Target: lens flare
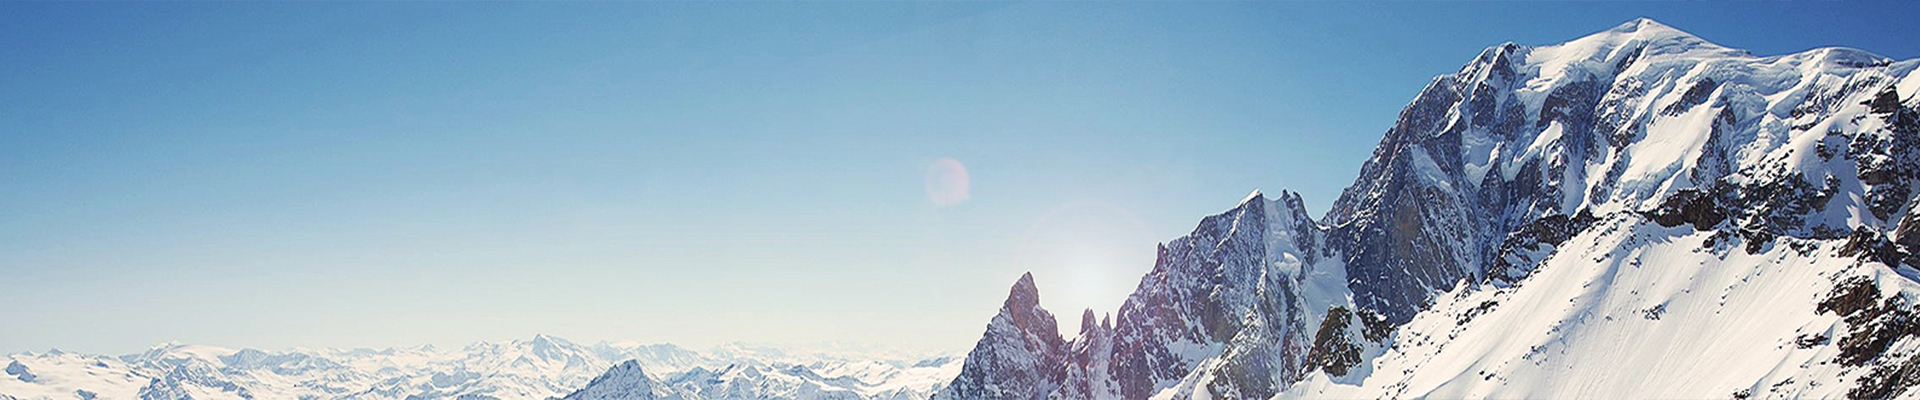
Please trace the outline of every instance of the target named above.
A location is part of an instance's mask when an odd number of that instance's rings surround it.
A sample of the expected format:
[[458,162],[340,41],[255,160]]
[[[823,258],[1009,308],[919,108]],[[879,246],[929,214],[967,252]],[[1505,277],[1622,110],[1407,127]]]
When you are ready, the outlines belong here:
[[957,205],[970,198],[970,177],[963,164],[952,158],[942,158],[933,162],[927,169],[925,177],[926,192],[930,200],[935,204],[941,207],[949,207]]

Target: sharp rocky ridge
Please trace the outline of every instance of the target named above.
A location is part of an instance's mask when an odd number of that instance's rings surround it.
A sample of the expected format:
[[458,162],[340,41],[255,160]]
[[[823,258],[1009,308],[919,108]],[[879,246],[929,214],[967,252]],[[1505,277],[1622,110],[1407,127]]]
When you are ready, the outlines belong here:
[[1488,48],[1454,73],[1436,77],[1405,107],[1353,182],[1320,219],[1311,218],[1295,192],[1256,193],[1225,213],[1204,218],[1190,234],[1161,245],[1154,266],[1113,317],[1064,339],[1037,301],[1032,276],[1023,276],[952,384],[934,396],[943,399],[1190,399],[1498,397],[1751,397],[1882,398],[1920,395],[1920,323],[1915,323],[1920,239],[1920,179],[1920,79],[1912,74],[1920,60],[1898,61],[1845,47],[1763,57],[1721,46],[1647,18],[1571,41],[1542,47],[1506,43]]

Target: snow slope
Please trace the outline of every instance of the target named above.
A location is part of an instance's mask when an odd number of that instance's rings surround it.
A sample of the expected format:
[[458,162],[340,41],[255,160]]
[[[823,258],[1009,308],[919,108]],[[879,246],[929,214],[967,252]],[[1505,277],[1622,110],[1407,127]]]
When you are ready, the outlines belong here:
[[[1532,276],[1508,289],[1464,286],[1448,292],[1432,307],[1399,329],[1367,375],[1340,378],[1316,373],[1277,398],[1723,398],[1753,396],[1760,398],[1844,398],[1872,368],[1853,368],[1835,360],[1842,350],[1833,339],[1846,337],[1851,326],[1834,312],[1820,310],[1840,281],[1888,272],[1888,266],[1844,254],[1846,241],[1784,239],[1753,254],[1690,227],[1664,227],[1631,214],[1608,219],[1569,241]],[[1875,291],[1911,297],[1920,291],[1911,279],[1880,279]],[[1894,350],[1910,352],[1920,346],[1910,341]]]

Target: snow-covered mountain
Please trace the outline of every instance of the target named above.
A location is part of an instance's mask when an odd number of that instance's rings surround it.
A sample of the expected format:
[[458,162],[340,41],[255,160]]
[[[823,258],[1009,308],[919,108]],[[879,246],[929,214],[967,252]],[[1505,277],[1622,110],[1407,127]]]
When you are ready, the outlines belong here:
[[961,368],[960,358],[955,355],[927,359],[910,365],[899,365],[873,361],[816,362],[808,364],[770,363],[747,360],[716,368],[696,367],[679,373],[657,376],[648,373],[638,363],[630,362],[616,366],[578,390],[566,395],[562,400],[737,400],[760,399],[825,400],[912,400],[925,399],[946,385]]
[[[1349,187],[1321,219],[1312,219],[1294,193],[1254,194],[1228,212],[1203,219],[1192,233],[1161,246],[1155,265],[1109,323],[1089,324],[1057,346],[1018,346],[1057,327],[1007,325],[997,316],[953,384],[935,398],[952,399],[1577,398],[1920,397],[1920,324],[1913,303],[1920,298],[1920,258],[1909,256],[1920,243],[1920,153],[1919,60],[1896,61],[1854,49],[1828,48],[1766,58],[1723,47],[1645,18],[1569,42],[1544,46],[1500,45],[1489,48],[1456,73],[1437,77],[1407,106]],[[1023,276],[1012,297],[1033,283]]]
[[642,400],[683,399],[658,379],[647,374],[638,362],[630,360],[615,366],[600,376],[595,378],[585,387],[566,396],[561,400]]
[[[10,355],[0,383],[0,399],[520,399],[539,400],[564,396],[590,386],[628,388],[651,372],[674,383],[658,385],[662,393],[725,384],[734,386],[733,397],[706,394],[719,392],[694,390],[676,399],[797,398],[807,390],[850,393],[852,397],[812,397],[873,400],[925,399],[959,372],[958,356],[832,349],[804,349],[732,344],[700,351],[667,344],[602,343],[588,346],[541,334],[529,340],[477,343],[454,351],[431,348],[269,351],[174,344],[161,345],[142,353],[115,357],[53,351]],[[590,392],[575,398],[604,398],[607,393],[643,393],[631,390],[624,392]],[[737,371],[730,376],[711,371]]]

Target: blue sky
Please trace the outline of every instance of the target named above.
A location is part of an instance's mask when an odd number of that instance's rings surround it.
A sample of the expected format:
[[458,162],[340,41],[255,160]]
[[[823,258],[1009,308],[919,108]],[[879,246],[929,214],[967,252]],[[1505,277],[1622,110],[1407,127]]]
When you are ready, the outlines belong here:
[[[846,342],[961,351],[971,345],[1021,272],[1034,271],[1044,301],[1072,331],[1082,308],[1112,311],[1151,265],[1154,244],[1185,234],[1201,217],[1230,207],[1252,189],[1300,191],[1317,215],[1338,195],[1403,105],[1433,76],[1451,72],[1489,45],[1558,43],[1645,15],[1727,46],[1773,55],[1838,44],[1901,59],[1920,57],[1920,39],[1908,25],[1920,6],[1903,3],[761,3],[227,3],[36,3],[0,2],[0,305],[0,353],[51,348],[121,354],[169,340],[239,347],[377,347],[501,340],[547,333],[582,341],[632,340],[704,346],[724,342]],[[941,157],[963,162],[972,180],[968,200],[947,208],[929,201],[922,174]]]

